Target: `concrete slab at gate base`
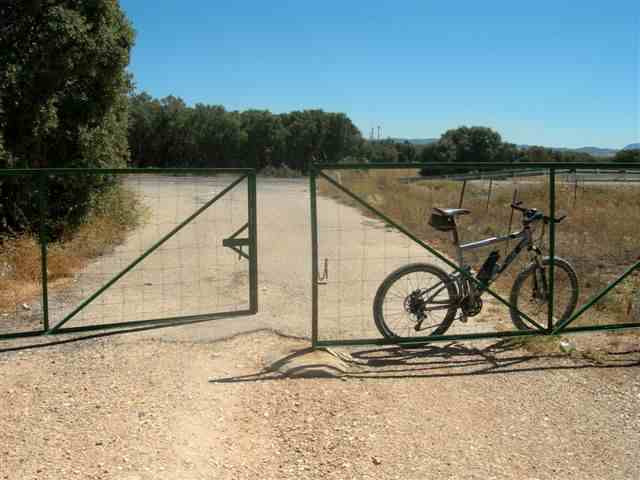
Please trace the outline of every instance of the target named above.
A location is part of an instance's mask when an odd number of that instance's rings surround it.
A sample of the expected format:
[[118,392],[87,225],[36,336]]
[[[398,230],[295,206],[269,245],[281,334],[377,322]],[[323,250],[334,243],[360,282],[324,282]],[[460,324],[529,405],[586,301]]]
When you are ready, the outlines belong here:
[[280,352],[272,352],[265,355],[264,359],[265,369],[269,371],[278,373],[289,378],[339,378],[349,373],[349,365],[327,349],[316,349],[308,348],[300,350],[292,350],[288,353],[284,355]]

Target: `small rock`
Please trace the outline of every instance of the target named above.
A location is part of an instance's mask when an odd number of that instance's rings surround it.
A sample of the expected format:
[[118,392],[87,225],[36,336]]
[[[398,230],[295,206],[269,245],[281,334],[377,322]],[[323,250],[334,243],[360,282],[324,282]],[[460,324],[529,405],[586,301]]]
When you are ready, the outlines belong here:
[[571,353],[576,350],[576,345],[572,341],[565,339],[564,339],[560,341],[559,345],[562,352],[567,353]]

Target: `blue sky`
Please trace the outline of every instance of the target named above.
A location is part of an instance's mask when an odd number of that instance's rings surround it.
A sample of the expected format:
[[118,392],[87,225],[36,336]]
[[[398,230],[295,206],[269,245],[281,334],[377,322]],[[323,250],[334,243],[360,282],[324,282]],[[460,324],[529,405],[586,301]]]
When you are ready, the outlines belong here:
[[254,0],[235,1],[203,0],[168,1],[119,0],[138,33],[130,67],[138,88],[158,98],[171,94],[183,98],[188,104],[203,103],[224,105],[229,110],[257,108],[280,112],[312,108],[345,112],[367,137],[372,127],[381,126],[383,137],[437,137],[446,130],[462,125],[484,125],[497,129],[505,140],[520,143],[575,147],[590,145],[618,148],[640,140],[639,112],[640,108],[640,0],[513,1],[347,0],[304,1]]

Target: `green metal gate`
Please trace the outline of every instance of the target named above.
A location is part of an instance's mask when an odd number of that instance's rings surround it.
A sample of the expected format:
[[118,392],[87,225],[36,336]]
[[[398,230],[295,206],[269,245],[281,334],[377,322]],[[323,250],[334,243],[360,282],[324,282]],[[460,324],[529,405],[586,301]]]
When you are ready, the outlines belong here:
[[[577,241],[562,235],[562,228],[550,221],[543,252],[552,260],[549,272],[550,302],[543,316],[533,318],[522,312],[531,329],[503,328],[486,329],[483,324],[442,335],[384,338],[375,330],[371,306],[375,289],[392,268],[390,259],[400,265],[409,263],[417,255],[426,263],[436,262],[450,272],[455,272],[477,282],[471,272],[462,270],[443,252],[441,243],[428,231],[411,231],[427,223],[430,206],[461,207],[465,199],[465,191],[476,207],[488,210],[492,196],[505,195],[504,188],[494,182],[514,179],[513,164],[497,163],[469,164],[315,164],[310,171],[312,263],[312,342],[314,346],[404,344],[445,341],[512,337],[640,328],[640,227],[630,218],[615,219],[626,212],[620,205],[640,199],[639,166],[607,163],[542,163],[517,165],[526,174],[515,190],[523,192],[552,218],[557,218],[559,205],[573,211],[574,231],[584,228],[583,240]],[[588,277],[577,307],[569,318],[559,322],[554,316],[554,261],[559,255],[571,257],[577,262],[578,277]],[[429,206],[414,202],[411,207],[420,211],[421,218],[401,219],[385,212],[394,211],[394,204],[403,202],[402,191],[421,199],[419,188],[431,191],[433,204]],[[607,229],[613,237],[618,227],[621,238],[611,238],[612,249],[597,252],[601,260],[588,265],[590,236],[600,238]],[[446,172],[440,178],[445,183],[434,187],[423,187],[427,179],[414,174],[422,168]],[[489,289],[487,293],[493,309],[513,307],[501,291]],[[455,204],[437,204],[438,192],[445,192],[455,187]],[[447,171],[476,171],[463,177],[454,186]],[[390,236],[394,242],[406,241],[406,259],[403,252],[391,245]],[[345,247],[345,243],[359,239],[361,251]],[[597,224],[598,218],[610,218],[613,225]],[[397,172],[392,183],[381,174]],[[599,270],[599,282],[594,282],[592,268]],[[593,317],[576,325],[591,310]],[[397,186],[399,194],[394,196],[388,193]],[[619,259],[612,259],[612,252],[620,251]],[[503,200],[496,211],[510,204]],[[413,175],[402,176],[401,171],[413,171]],[[624,176],[617,174],[621,168],[627,169]],[[634,182],[625,186],[622,181]]]
[[[39,231],[15,241],[5,241],[3,250],[4,284],[0,289],[0,339],[149,325],[174,324],[254,314],[258,311],[257,261],[256,175],[254,169],[42,169],[42,170],[0,170],[0,186],[11,181],[29,182],[39,209]],[[61,194],[57,179],[78,182],[109,178],[109,185],[115,185],[140,207],[140,226],[125,233],[112,220],[79,227],[75,238],[69,242],[51,241],[48,233],[56,198]],[[33,256],[36,244],[39,251],[39,280],[23,286],[20,273],[25,267],[27,255]],[[73,249],[86,249],[86,244],[98,244],[100,249],[87,260],[78,260],[77,269],[69,273],[63,262],[74,261]],[[114,245],[108,245],[100,236],[118,238]]]

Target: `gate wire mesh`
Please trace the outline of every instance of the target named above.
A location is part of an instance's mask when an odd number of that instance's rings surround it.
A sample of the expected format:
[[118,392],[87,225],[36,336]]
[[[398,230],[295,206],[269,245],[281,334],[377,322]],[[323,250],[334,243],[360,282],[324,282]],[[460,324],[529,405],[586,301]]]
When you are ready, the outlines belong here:
[[[516,231],[522,227],[520,214],[508,207],[514,199],[549,214],[553,194],[556,216],[566,215],[566,219],[555,226],[554,256],[563,257],[575,267],[581,288],[575,313],[586,307],[585,313],[563,331],[640,327],[640,302],[638,265],[640,224],[640,171],[612,172],[610,164],[598,171],[592,168],[570,173],[566,165],[554,165],[554,193],[550,188],[549,164],[518,172],[483,172],[473,175],[426,178],[418,176],[415,165],[371,165],[316,165],[312,181],[316,183],[316,266],[314,315],[315,329],[314,341],[317,345],[385,343],[374,322],[372,304],[379,285],[394,269],[407,264],[421,262],[434,264],[448,272],[454,271],[392,225],[328,181],[326,175],[397,224],[451,259],[456,258],[450,235],[436,231],[427,224],[432,207],[462,207],[472,210],[471,216],[459,217],[459,231],[462,243]],[[485,293],[482,312],[465,323],[455,320],[443,339],[521,335],[535,333],[515,329],[507,305]],[[531,260],[524,250],[491,288],[507,301],[515,278]],[[464,259],[477,271],[491,249],[499,251],[502,261],[516,243],[512,241],[465,252]],[[555,292],[554,311],[559,312],[569,301],[567,274],[561,268],[554,268]],[[548,307],[534,309],[518,304],[519,309],[545,328],[548,324]],[[550,256],[551,235],[548,227],[536,231],[534,237],[544,256]],[[628,270],[633,272],[589,309],[590,300]],[[406,337],[415,337],[419,333],[407,332]],[[553,317],[552,322],[557,328],[559,319]],[[500,165],[486,165],[494,170]]]
[[[640,269],[638,265],[640,258],[640,169],[634,170],[611,171],[581,170],[556,176],[556,203],[558,209],[567,213],[567,220],[557,226],[555,254],[569,260],[577,272],[581,287],[581,293],[576,314],[580,314],[569,326],[579,328],[597,328],[601,326],[640,323]],[[589,301],[612,284],[630,269],[630,274],[593,304]]]
[[[47,313],[51,330],[62,323],[59,332],[131,325],[148,322],[181,320],[200,316],[254,313],[251,290],[255,288],[255,280],[251,280],[252,261],[223,245],[223,241],[239,231],[236,239],[248,238],[256,230],[251,204],[255,199],[255,177],[253,171],[181,170],[154,173],[122,171],[113,171],[115,182],[110,195],[102,196],[86,221],[68,238],[46,245],[48,279],[47,312],[43,308],[41,270],[33,264],[27,290],[16,276],[25,260],[23,243],[27,245],[30,261],[39,260],[41,248],[35,235],[7,243],[0,254],[5,266],[5,281],[0,289],[1,301],[0,335],[30,332],[40,333],[48,327],[42,323]],[[201,208],[200,213],[159,246],[158,242],[177,228]],[[134,263],[139,262],[87,304],[91,297]],[[77,176],[77,181],[99,172],[63,173]],[[256,246],[248,241],[242,248],[247,256]],[[53,192],[47,190],[46,204],[51,203]],[[37,174],[26,177],[37,184]],[[49,180],[54,180],[56,173],[49,173]],[[14,252],[22,247],[22,254]]]

